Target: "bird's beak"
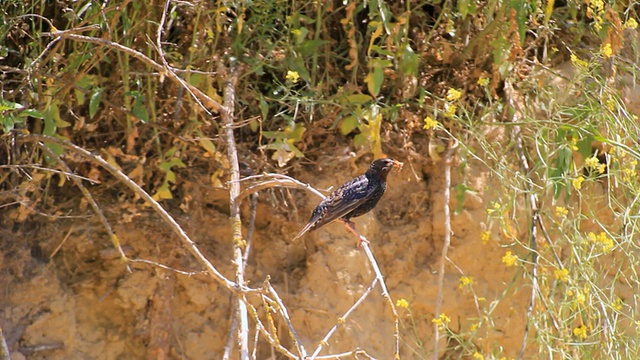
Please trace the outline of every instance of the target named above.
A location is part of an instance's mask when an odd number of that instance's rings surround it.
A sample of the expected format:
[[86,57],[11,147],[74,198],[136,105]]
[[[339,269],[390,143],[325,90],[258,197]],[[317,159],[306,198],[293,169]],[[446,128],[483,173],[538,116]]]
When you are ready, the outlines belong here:
[[400,172],[403,166],[403,163],[399,161],[395,160],[394,161],[392,167],[395,172]]

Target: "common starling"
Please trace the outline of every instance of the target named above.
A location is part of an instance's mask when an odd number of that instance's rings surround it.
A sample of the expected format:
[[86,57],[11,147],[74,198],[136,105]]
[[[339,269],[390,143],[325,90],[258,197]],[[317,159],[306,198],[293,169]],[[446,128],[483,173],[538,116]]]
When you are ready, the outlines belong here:
[[346,227],[361,239],[350,219],[365,214],[374,208],[386,190],[386,178],[390,171],[395,168],[399,171],[403,164],[401,162],[388,158],[384,158],[375,160],[364,174],[353,179],[341,186],[320,202],[320,203],[313,211],[310,220],[294,239],[295,240],[302,236],[307,232],[317,229],[335,220],[339,219],[345,222]]

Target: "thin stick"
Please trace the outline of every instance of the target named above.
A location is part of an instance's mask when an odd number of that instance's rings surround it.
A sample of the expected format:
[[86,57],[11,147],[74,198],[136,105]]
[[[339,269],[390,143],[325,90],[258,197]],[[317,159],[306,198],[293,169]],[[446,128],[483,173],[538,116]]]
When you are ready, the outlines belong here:
[[258,175],[245,178],[242,180],[251,179],[258,179],[265,178],[269,179],[250,186],[241,193],[238,198],[239,202],[246,197],[256,192],[273,187],[279,187],[303,189],[310,191],[321,198],[326,196],[308,184],[299,181],[286,175],[273,173],[267,173],[269,174]]
[[288,358],[293,359],[300,359],[300,357],[295,355],[287,349],[282,346],[275,338],[266,328],[260,319],[257,312],[256,308],[248,302],[248,300],[242,295],[244,301],[248,307],[249,313],[256,323],[256,326],[259,332],[263,334],[263,335],[272,346],[282,354]]
[[4,335],[2,327],[0,327],[0,360],[11,360],[11,358],[9,348],[5,338]]
[[[443,292],[445,272],[445,264],[448,259],[448,251],[451,241],[451,228],[450,209],[449,205],[450,201],[451,173],[451,165],[452,149],[446,151],[444,161],[445,168],[444,169],[445,178],[444,191],[444,206],[443,208],[445,227],[443,246],[440,259],[440,264],[438,272],[438,291],[435,308],[435,318],[438,319],[440,317],[443,300]],[[438,360],[439,352],[439,342],[440,338],[439,329],[439,324],[434,323],[434,351],[433,356],[434,360]]]
[[[233,125],[234,127],[235,101],[235,88],[238,76],[236,68],[232,67],[225,80],[223,92],[224,94],[224,107],[221,112],[221,116],[224,123],[228,159],[230,166],[230,187],[229,191],[230,201],[230,216],[233,235],[234,262],[235,270],[235,280],[237,284],[244,284],[244,271],[243,250],[246,245],[242,235],[242,223],[240,213],[240,208],[238,198],[240,194],[240,173],[236,146]],[[249,328],[247,312],[247,307],[241,298],[236,298],[236,315],[239,320],[239,326],[237,330],[237,344],[239,348],[240,355],[240,359],[245,360],[249,360],[249,350],[248,346],[249,332]]]
[[74,226],[71,226],[71,227],[61,242],[59,243],[51,254],[49,258],[49,261],[51,261],[55,256],[62,246],[66,241],[69,237],[72,232],[73,232],[74,228]]
[[0,169],[4,168],[13,169],[29,168],[51,172],[63,175],[68,178],[75,177],[79,179],[87,181],[93,184],[100,184],[100,181],[95,180],[75,174],[55,169],[44,167],[38,165],[32,164],[25,164],[23,165],[0,165]]
[[[118,251],[122,259],[128,259],[124,251],[121,246],[119,239],[113,230],[101,209],[97,203],[93,198],[91,194],[77,177],[72,177],[70,178],[79,189],[83,195],[87,200],[105,228],[113,245]],[[48,147],[41,142],[39,140],[36,144],[39,148],[58,163],[62,167],[65,172],[71,173],[72,171],[63,160]]]
[[205,112],[211,115],[210,110],[216,112],[220,111],[221,105],[196,87],[188,83],[176,75],[174,69],[170,67],[165,68],[164,66],[156,62],[145,55],[138,51],[109,40],[86,36],[71,33],[68,31],[56,31],[48,33],[42,33],[43,36],[54,36],[56,41],[61,38],[68,39],[105,46],[119,50],[128,54],[139,60],[145,64],[155,69],[172,80],[176,82],[188,90],[194,99],[202,108]]
[[289,330],[291,337],[298,352],[301,358],[306,358],[307,354],[306,350],[302,344],[301,340],[298,335],[294,328],[290,319],[286,308],[283,302],[278,295],[276,291],[267,279],[265,286],[269,295],[270,294],[278,306],[278,310],[285,321]]
[[310,359],[311,360],[318,358],[320,352],[322,351],[323,347],[327,345],[329,340],[338,328],[345,323],[345,321],[358,306],[366,299],[373,289],[378,280],[376,277],[369,286],[356,302],[343,314],[329,331],[323,338],[318,345]]

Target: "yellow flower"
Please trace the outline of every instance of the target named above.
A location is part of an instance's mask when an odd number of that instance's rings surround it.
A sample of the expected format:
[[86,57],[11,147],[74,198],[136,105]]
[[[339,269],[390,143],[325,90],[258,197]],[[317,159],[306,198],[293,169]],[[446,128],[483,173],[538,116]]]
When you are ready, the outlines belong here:
[[582,291],[578,290],[575,294],[576,301],[581,305],[585,305],[584,304],[586,300],[586,295]]
[[485,77],[481,77],[477,80],[477,84],[483,87],[486,87],[490,82],[491,81],[487,78]]
[[588,62],[585,61],[578,58],[575,54],[571,54],[570,57],[570,59],[573,65],[578,68],[584,68],[588,67]]
[[489,231],[485,231],[481,233],[481,241],[483,245],[486,245],[490,239],[490,233]]
[[587,158],[585,161],[585,166],[588,168],[596,168],[599,163],[599,161],[597,157],[593,156],[594,157]]
[[588,239],[592,242],[599,244],[601,246],[601,250],[605,253],[608,253],[612,251],[615,245],[614,240],[608,237],[606,233],[605,232],[601,232],[597,236],[592,232],[591,231],[588,235]]
[[401,308],[407,308],[409,307],[409,303],[406,299],[402,298],[397,300],[395,306]]
[[557,280],[564,283],[568,282],[568,277],[569,273],[568,269],[564,268],[562,269],[555,269],[554,271],[554,275]]
[[513,254],[512,253],[511,251],[507,251],[503,257],[502,256],[502,261],[507,267],[511,267],[512,266],[517,262],[518,258],[518,256]]
[[612,307],[617,311],[618,311],[622,310],[623,306],[623,302],[620,298],[616,298],[612,304]]
[[438,318],[436,318],[432,319],[432,322],[439,326],[437,327],[445,328],[448,323],[450,323],[451,319],[444,313],[441,313]]
[[608,58],[612,56],[613,55],[613,51],[610,43],[606,43],[602,46],[601,50],[605,58]]
[[426,130],[435,129],[439,124],[439,123],[429,116],[428,116],[424,119],[424,123],[425,123],[423,127]]
[[632,169],[624,169],[623,171],[622,178],[624,181],[628,181],[627,182],[632,180],[636,172]]
[[491,214],[501,209],[501,204],[495,201],[492,207],[492,208],[487,209],[487,214]]
[[585,325],[581,325],[581,326],[574,328],[573,331],[574,336],[575,336],[582,339],[586,339],[588,334],[587,335],[588,331],[587,328]]
[[595,16],[594,18],[593,27],[597,30],[595,31],[600,31],[602,28],[602,21],[603,21],[601,16]]
[[474,283],[474,279],[472,277],[462,276],[461,278],[460,276],[459,282],[460,282],[458,286],[460,288],[471,285]]
[[573,186],[576,190],[580,190],[583,182],[585,180],[583,176],[579,176],[578,178],[572,180],[572,184]]
[[585,162],[585,167],[589,169],[597,171],[600,174],[604,173],[606,166],[605,164],[601,164],[596,156],[592,156],[592,157],[586,159]]
[[290,71],[287,71],[286,79],[290,81],[295,84],[297,83],[300,77],[299,73],[297,71],[293,71],[289,70]]
[[484,360],[484,356],[480,353],[479,352],[475,352],[473,355],[473,359],[482,360]]
[[605,104],[608,110],[613,111],[616,109],[616,103],[615,99],[611,98],[609,98],[606,102]]
[[457,108],[457,106],[456,105],[446,104],[445,107],[445,111],[444,116],[450,118],[454,116],[456,112]]
[[592,0],[588,2],[589,7],[595,11],[595,12],[599,13],[603,12],[604,8],[604,1],[602,0]]
[[578,151],[579,147],[578,149],[577,143],[578,139],[576,137],[572,137],[570,145],[572,150],[574,151]]
[[637,21],[633,18],[630,18],[625,22],[624,27],[630,29],[635,29],[639,26],[638,25]]
[[557,217],[565,217],[567,216],[569,211],[564,207],[560,206],[556,206],[555,209],[555,213]]
[[450,87],[447,93],[446,98],[449,101],[454,101],[460,99],[461,95],[462,95],[461,91]]
[[478,323],[475,323],[470,326],[470,331],[474,331],[477,330],[477,329],[479,325]]
[[[623,162],[625,168],[622,171],[622,179],[625,181],[631,181],[636,175],[636,167],[638,163],[637,160],[634,159],[629,161]],[[624,157],[622,155],[626,156],[626,152],[622,152],[620,158]]]

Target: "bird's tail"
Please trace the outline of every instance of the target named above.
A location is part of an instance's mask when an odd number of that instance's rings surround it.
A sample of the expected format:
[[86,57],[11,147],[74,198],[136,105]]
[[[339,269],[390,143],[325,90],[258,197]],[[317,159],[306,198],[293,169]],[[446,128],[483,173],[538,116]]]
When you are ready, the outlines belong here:
[[294,241],[298,239],[304,235],[306,233],[311,230],[314,224],[313,222],[310,222],[294,237],[292,241]]

